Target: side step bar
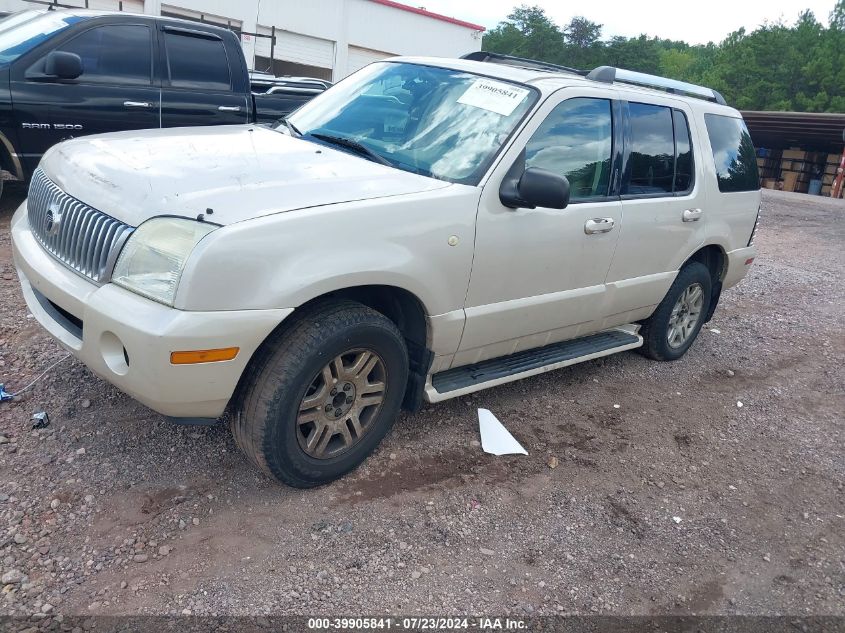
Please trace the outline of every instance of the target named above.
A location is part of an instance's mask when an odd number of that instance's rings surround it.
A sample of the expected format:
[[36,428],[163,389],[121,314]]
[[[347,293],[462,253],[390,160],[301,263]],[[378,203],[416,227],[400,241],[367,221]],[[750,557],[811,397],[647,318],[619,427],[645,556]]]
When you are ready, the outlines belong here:
[[427,400],[433,403],[464,395],[531,376],[642,346],[644,340],[637,332],[638,326],[630,325],[601,332],[587,336],[521,352],[471,365],[446,370],[431,377],[425,391]]

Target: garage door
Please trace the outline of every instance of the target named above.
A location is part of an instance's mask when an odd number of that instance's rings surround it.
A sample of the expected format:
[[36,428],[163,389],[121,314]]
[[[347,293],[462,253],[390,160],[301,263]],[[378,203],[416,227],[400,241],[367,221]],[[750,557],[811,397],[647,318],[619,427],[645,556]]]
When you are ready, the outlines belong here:
[[395,56],[394,54],[385,52],[353,46],[349,46],[348,50],[347,65],[347,74],[350,74],[373,62]]
[[[283,30],[276,29],[276,44],[272,56],[277,60],[282,60],[305,66],[314,66],[327,69],[332,69],[334,65],[335,43],[332,41]],[[271,41],[269,37],[256,38],[255,51],[256,56],[269,58],[271,54]],[[269,27],[259,26],[257,30],[258,34],[270,35],[272,31]]]

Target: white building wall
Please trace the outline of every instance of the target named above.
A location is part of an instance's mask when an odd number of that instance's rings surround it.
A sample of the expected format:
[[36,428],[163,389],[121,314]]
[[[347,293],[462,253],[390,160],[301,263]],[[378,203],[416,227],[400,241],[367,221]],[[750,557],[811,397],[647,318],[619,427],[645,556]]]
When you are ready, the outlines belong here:
[[[186,17],[215,16],[210,21],[229,19],[245,33],[268,32],[275,25],[277,34],[275,58],[306,65],[310,60],[315,66],[332,69],[332,78],[336,81],[362,66],[366,61],[394,55],[423,55],[455,57],[481,48],[481,33],[471,28],[367,0],[124,0],[124,9],[158,16],[161,12],[184,13]],[[254,56],[269,57],[269,40],[243,35],[242,41],[248,64],[253,68]],[[0,12],[42,7],[22,0],[0,0]],[[88,0],[92,8],[117,10],[120,0]],[[84,6],[86,0],[59,0],[63,4]]]
[[481,48],[481,33],[459,25],[401,10],[366,0],[347,0],[349,15],[347,25],[347,37],[350,45],[371,49],[391,52],[398,55],[427,55],[449,57],[456,57]]

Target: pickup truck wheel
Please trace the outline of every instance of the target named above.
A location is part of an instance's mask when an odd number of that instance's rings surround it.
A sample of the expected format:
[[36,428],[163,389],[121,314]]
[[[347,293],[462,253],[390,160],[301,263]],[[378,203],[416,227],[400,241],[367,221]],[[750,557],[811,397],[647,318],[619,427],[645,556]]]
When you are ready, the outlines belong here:
[[306,488],[330,482],[358,466],[376,447],[390,429],[399,411],[408,377],[408,356],[403,337],[393,322],[377,312],[358,303],[345,301],[322,307],[300,318],[291,329],[265,344],[253,361],[244,382],[243,396],[232,422],[234,436],[239,447],[256,466],[272,478],[295,487]]
[[683,356],[695,340],[702,326],[710,305],[712,280],[710,272],[707,267],[699,262],[690,262],[682,268],[668,292],[651,317],[643,322],[640,333],[643,337],[644,343],[640,350],[642,354],[654,360],[667,361],[677,360]]

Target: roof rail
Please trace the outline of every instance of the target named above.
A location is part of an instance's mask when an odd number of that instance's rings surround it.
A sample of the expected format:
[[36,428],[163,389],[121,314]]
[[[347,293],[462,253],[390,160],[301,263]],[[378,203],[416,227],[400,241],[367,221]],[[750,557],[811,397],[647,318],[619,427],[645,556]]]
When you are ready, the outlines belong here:
[[667,78],[608,66],[601,66],[592,70],[585,76],[589,79],[606,83],[621,82],[649,88],[661,90],[674,94],[682,94],[707,100],[723,105],[728,105],[720,93],[713,89]]
[[727,105],[725,99],[718,91],[705,87],[664,77],[622,69],[610,66],[600,66],[590,71],[585,71],[561,65],[503,54],[485,51],[475,51],[461,56],[462,59],[555,72],[564,72],[576,74],[591,80],[606,83],[620,82],[660,90],[674,94],[681,94],[707,100],[722,105]]
[[542,70],[556,72],[564,72],[577,74],[585,77],[588,72],[569,67],[536,60],[503,54],[485,51],[475,51],[462,56],[461,59],[484,62],[497,63],[497,64]]

